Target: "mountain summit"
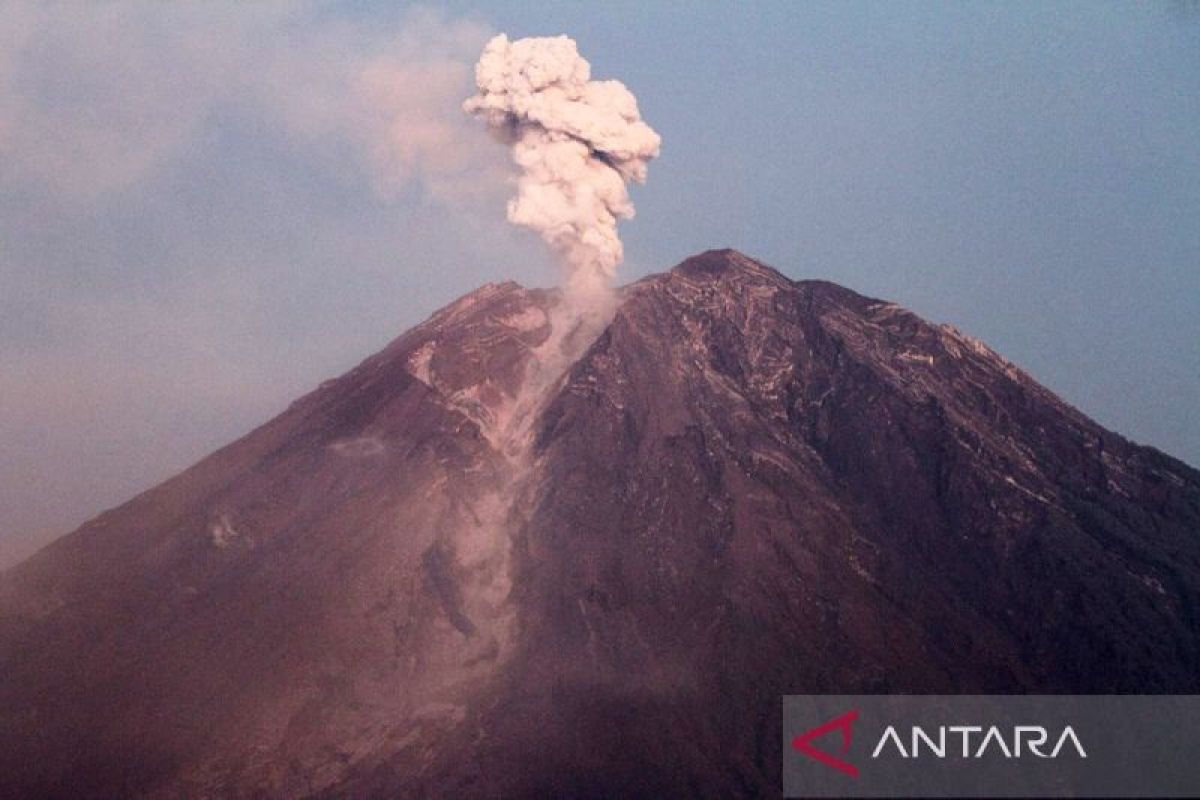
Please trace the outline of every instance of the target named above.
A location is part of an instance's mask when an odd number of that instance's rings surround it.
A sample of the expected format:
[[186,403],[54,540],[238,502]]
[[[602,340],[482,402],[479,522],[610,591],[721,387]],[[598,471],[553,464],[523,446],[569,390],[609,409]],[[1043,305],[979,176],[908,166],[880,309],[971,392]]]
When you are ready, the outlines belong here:
[[342,377],[325,383],[270,422],[156,488],[100,516],[0,577],[0,796],[767,796],[780,793],[780,694],[822,692],[1200,692],[1200,472],[1100,427],[977,340],[825,281],[795,281],[735,251],[710,251],[622,289],[614,315],[594,330],[553,331],[557,292],[490,284],[444,308]]

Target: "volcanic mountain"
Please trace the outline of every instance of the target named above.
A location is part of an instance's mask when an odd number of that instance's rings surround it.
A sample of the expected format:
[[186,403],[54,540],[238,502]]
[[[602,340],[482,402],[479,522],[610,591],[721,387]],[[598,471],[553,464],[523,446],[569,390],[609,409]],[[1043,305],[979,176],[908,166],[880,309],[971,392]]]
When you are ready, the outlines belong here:
[[771,796],[780,793],[780,694],[811,692],[1200,692],[1200,472],[1100,427],[974,338],[824,281],[795,281],[734,251],[712,251],[621,289],[615,311],[599,323],[564,330],[559,294],[508,283],[486,286],[443,309],[340,378],[324,383],[272,421],[0,575],[0,794],[6,797],[595,796]]

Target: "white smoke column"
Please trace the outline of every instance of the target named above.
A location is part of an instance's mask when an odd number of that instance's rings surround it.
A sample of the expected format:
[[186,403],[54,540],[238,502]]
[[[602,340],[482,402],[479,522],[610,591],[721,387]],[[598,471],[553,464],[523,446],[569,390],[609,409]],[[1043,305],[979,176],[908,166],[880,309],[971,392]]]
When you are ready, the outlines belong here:
[[513,159],[522,169],[516,196],[508,202],[507,217],[512,223],[534,229],[562,257],[568,269],[566,293],[571,305],[587,307],[608,298],[623,251],[617,231],[618,220],[633,218],[634,209],[627,192],[628,181],[645,182],[648,161],[660,153],[661,138],[640,117],[636,99],[619,81],[591,81],[589,63],[579,55],[575,41],[566,36],[511,40],[501,33],[488,42],[475,69],[478,94],[465,101],[463,110],[486,121],[493,132],[512,148]]

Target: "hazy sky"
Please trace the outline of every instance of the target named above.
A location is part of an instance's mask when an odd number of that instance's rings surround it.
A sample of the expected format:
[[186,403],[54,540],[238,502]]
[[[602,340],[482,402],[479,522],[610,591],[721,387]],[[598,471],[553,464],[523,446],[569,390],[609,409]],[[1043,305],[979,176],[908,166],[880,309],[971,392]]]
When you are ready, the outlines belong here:
[[868,4],[462,3],[412,9],[390,4],[7,4],[0,14],[0,565],[169,475],[283,409],[296,396],[350,367],[447,301],[489,279],[552,283],[557,273],[534,235],[505,225],[506,154],[459,110],[477,51],[490,34],[574,36],[597,77],[624,80],[665,142],[647,185],[633,192],[639,217],[623,227],[630,280],[710,247],[733,246],[797,277],[824,277],[978,335],[1104,425],[1200,465],[1200,10],[1195,3]]

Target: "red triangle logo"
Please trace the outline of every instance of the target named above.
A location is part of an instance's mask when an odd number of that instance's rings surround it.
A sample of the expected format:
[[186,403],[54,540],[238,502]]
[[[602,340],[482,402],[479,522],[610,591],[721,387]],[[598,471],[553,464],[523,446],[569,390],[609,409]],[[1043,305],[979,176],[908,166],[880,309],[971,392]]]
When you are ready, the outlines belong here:
[[799,752],[825,765],[855,778],[859,777],[859,770],[853,765],[813,746],[812,741],[838,730],[842,731],[842,742],[841,753],[844,757],[849,751],[853,735],[853,725],[859,717],[859,710],[853,710],[822,725],[794,738],[791,746]]

